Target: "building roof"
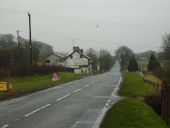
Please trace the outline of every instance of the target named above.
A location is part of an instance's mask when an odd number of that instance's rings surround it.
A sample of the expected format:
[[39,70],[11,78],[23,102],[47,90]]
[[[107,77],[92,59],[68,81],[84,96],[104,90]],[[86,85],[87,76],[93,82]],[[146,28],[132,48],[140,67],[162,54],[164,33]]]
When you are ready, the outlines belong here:
[[90,60],[92,60],[92,58],[91,58],[84,53],[81,52],[77,50],[74,51],[66,57],[64,58],[66,59],[74,53],[76,52],[80,54],[81,55],[82,55],[86,58]]
[[64,58],[64,56],[60,54],[56,53],[53,53],[49,55],[44,58],[45,59],[50,56],[53,55],[58,56],[56,57]]

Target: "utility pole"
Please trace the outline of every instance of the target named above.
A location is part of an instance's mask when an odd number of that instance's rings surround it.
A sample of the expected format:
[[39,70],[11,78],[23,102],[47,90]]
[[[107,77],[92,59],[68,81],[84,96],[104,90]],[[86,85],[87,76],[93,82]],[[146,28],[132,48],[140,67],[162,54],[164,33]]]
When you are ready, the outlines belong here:
[[21,31],[17,30],[17,36],[18,44],[18,48],[20,46],[19,37],[19,32]]
[[32,45],[31,32],[31,16],[29,12],[28,11],[29,23],[29,39],[30,39],[29,43],[30,53],[30,65],[32,65]]
[[101,49],[100,51],[100,73],[102,69],[101,66]]

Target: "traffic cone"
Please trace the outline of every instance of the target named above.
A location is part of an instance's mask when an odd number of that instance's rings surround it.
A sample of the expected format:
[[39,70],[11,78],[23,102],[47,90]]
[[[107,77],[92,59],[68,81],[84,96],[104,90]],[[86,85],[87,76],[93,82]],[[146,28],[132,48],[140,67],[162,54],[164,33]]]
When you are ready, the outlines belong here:
[[11,93],[13,92],[12,84],[12,80],[9,81],[8,92]]

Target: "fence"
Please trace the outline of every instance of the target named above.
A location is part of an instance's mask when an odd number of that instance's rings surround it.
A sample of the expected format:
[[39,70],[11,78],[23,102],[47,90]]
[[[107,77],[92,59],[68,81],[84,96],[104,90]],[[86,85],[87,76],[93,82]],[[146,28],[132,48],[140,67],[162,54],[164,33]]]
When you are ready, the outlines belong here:
[[151,85],[153,85],[153,87],[159,90],[161,90],[162,86],[162,83],[157,82],[157,83],[147,79],[146,80],[143,76],[143,81],[150,84]]
[[162,99],[162,116],[164,120],[169,127],[170,123],[170,84],[163,84],[161,92],[163,93],[161,93]]
[[[163,120],[165,121],[168,126],[170,126],[170,84],[164,82],[160,83],[156,83],[147,79],[143,78],[143,81],[152,85],[157,89],[161,91],[161,96],[152,96],[146,97],[146,102],[148,102],[149,101],[151,106],[155,109],[153,110],[156,110],[157,113],[162,115]],[[154,105],[155,103],[159,106]],[[161,112],[159,112],[159,110],[160,108]],[[152,104],[151,102],[152,100]]]

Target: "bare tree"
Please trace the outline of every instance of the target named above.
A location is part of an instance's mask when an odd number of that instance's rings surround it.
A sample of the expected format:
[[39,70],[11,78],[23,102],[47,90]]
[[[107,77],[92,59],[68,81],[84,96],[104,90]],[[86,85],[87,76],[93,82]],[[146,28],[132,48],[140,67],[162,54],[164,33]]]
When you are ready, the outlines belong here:
[[120,47],[115,51],[116,57],[120,59],[120,63],[122,68],[125,69],[123,68],[127,68],[128,64],[130,59],[135,56],[134,52],[129,48],[125,46],[122,46]]
[[165,59],[166,59],[170,60],[170,34],[166,34],[163,38],[163,52]]

